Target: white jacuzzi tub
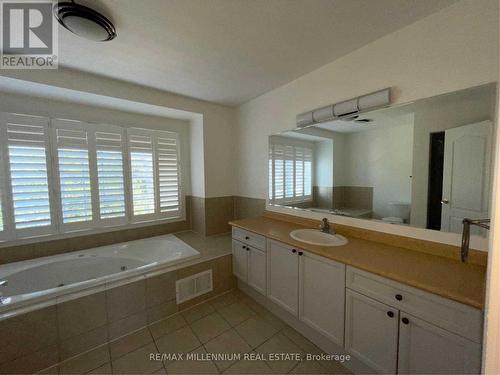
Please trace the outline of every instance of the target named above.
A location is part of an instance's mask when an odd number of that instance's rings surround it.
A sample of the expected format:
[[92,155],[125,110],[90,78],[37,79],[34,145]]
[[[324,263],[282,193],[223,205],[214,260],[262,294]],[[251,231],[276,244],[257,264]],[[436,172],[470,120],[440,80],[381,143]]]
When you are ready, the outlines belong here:
[[183,262],[199,257],[200,253],[176,237],[170,234],[100,247],[58,255],[7,264],[0,266],[0,313],[31,303],[36,303],[85,289],[129,278]]

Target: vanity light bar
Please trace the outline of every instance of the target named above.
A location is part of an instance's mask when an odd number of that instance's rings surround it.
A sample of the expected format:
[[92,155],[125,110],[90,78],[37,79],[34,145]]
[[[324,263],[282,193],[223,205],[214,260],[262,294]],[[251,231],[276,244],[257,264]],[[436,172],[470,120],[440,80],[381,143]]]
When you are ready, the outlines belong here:
[[355,98],[323,107],[297,115],[296,120],[297,127],[305,127],[313,124],[353,115],[389,105],[391,97],[390,96],[391,88],[386,88],[381,90]]

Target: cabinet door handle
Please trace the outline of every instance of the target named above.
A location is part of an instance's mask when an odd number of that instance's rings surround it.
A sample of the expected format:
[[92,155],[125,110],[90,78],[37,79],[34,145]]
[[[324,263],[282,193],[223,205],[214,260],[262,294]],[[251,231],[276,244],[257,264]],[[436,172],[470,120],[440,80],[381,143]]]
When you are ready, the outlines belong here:
[[249,236],[245,236],[245,240],[249,240],[250,239]]
[[403,318],[402,319],[402,323],[406,325],[409,324],[409,319],[405,317]]
[[302,250],[301,252],[300,250],[298,253],[299,256],[302,256],[303,254]]
[[395,296],[396,300],[401,301],[403,298],[401,294],[396,294]]
[[392,311],[388,311],[387,314],[390,318],[393,318],[394,316],[394,312]]
[[298,251],[296,249],[292,249],[292,253],[296,253]]

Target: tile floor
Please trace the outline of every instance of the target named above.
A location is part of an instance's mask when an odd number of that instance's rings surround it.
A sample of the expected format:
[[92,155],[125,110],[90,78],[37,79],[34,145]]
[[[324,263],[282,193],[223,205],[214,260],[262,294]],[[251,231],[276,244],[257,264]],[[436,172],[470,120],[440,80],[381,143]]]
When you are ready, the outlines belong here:
[[[317,361],[299,360],[307,353],[320,354],[321,350],[266,309],[238,290],[231,292],[160,321],[124,337],[46,370],[41,373],[138,374],[283,374],[287,373],[300,374],[344,374],[350,371],[335,361]],[[157,353],[184,353],[184,359],[178,360],[171,358],[161,357],[157,360],[150,360],[150,355]],[[206,359],[207,353],[228,353],[225,358]],[[197,357],[198,361],[187,358],[187,353]],[[249,356],[258,360],[248,360]],[[241,356],[238,361],[237,352]]]

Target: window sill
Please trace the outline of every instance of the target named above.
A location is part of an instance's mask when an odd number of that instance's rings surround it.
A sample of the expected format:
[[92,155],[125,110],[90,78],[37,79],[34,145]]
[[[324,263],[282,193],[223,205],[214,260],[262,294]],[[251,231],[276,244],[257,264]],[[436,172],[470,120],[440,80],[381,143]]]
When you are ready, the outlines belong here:
[[56,240],[67,239],[95,234],[105,233],[152,226],[185,221],[186,220],[185,213],[179,217],[154,220],[147,220],[136,222],[129,224],[115,224],[100,228],[86,229],[77,229],[63,233],[51,234],[21,238],[13,240],[4,240],[0,241],[0,249],[14,246],[31,244],[35,243],[52,241]]

